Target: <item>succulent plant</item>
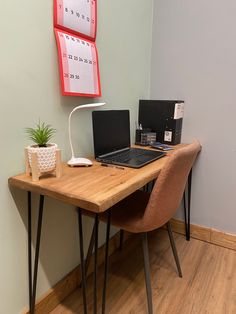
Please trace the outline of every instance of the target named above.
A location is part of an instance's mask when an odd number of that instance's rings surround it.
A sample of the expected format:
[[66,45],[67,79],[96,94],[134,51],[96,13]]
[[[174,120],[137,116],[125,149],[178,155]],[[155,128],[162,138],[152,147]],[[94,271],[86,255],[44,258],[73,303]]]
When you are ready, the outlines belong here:
[[51,125],[39,121],[36,126],[35,128],[26,128],[25,130],[28,136],[28,138],[38,145],[40,147],[46,147],[49,141],[52,137],[56,131],[55,129],[51,127]]

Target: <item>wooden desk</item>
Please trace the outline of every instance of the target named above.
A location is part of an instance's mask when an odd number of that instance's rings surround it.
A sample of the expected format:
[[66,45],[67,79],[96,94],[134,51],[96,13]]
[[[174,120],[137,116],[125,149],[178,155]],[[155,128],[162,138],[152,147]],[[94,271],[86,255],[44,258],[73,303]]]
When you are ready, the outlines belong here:
[[157,177],[165,162],[168,157],[163,157],[161,159],[151,163],[142,168],[138,169],[129,168],[125,167],[124,170],[113,167],[104,167],[99,163],[95,161],[92,167],[72,168],[63,163],[62,175],[60,178],[50,177],[41,179],[37,182],[33,182],[31,178],[25,174],[18,175],[9,179],[9,184],[16,187],[24,190],[51,197],[87,210],[99,213],[106,210],[121,200]]
[[[115,204],[156,178],[168,159],[168,155],[145,166],[139,169],[128,168],[120,169],[113,167],[102,167],[101,164],[95,161],[92,167],[87,167],[71,168],[63,163],[62,175],[60,178],[50,177],[42,178],[37,182],[33,182],[31,178],[27,174],[22,174],[9,178],[9,185],[28,191],[28,246],[29,292],[29,299],[30,313],[34,313],[37,280],[38,260],[39,256],[40,240],[44,201],[44,196],[48,196],[61,201],[95,213],[96,219],[98,213],[106,211]],[[31,192],[40,194],[39,212],[35,258],[33,280],[32,279],[32,263],[31,240]],[[81,268],[84,267],[83,240],[81,216],[79,220]],[[85,270],[82,269],[82,276],[85,281]],[[174,147],[176,149],[185,146],[181,144]],[[86,304],[86,297],[84,294],[84,301]]]

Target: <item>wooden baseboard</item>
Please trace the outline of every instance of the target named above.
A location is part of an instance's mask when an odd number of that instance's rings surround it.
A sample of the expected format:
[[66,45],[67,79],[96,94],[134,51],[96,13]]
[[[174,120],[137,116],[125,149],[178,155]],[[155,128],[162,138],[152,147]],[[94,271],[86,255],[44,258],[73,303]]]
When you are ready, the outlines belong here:
[[[53,287],[39,299],[37,301],[35,307],[35,314],[48,314],[78,287],[81,281],[80,270],[80,266],[78,266],[62,279]],[[112,255],[119,247],[119,232],[110,239],[109,246],[109,255]],[[98,249],[98,267],[104,262],[105,249],[105,245],[104,245]],[[93,262],[91,262],[88,269],[88,276],[93,272]],[[124,242],[132,235],[127,232],[124,232]],[[28,308],[24,310],[23,309],[22,314],[29,314],[29,310]]]
[[[236,235],[224,232],[211,228],[201,226],[193,224],[191,224],[190,233],[192,238],[194,238],[207,242],[220,246],[224,247],[229,249],[236,250]],[[181,234],[185,234],[185,225],[183,221],[172,219],[171,222],[172,227],[173,231]]]
[[[66,276],[61,280],[37,301],[35,309],[35,314],[48,314],[59,304],[77,288],[81,281],[80,272],[80,267],[78,266]],[[234,250],[236,250],[236,235],[230,234],[213,229],[197,225],[191,224],[191,237],[220,246]],[[176,219],[172,219],[171,222],[172,228],[175,233],[185,234],[185,226],[184,222]],[[119,232],[110,239],[109,248],[109,255],[113,254],[115,250],[117,250],[119,246]],[[100,265],[104,262],[104,258],[105,246],[101,246],[98,251],[98,265]],[[93,264],[91,263],[88,270],[88,275],[93,272]],[[124,242],[132,235],[125,232]],[[29,314],[29,309],[22,311],[22,314]]]

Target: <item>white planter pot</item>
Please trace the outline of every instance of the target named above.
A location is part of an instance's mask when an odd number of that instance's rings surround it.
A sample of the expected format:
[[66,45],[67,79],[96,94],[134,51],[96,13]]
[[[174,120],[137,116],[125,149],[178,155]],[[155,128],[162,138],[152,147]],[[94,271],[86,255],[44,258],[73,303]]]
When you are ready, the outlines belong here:
[[37,153],[38,165],[38,169],[41,173],[53,170],[56,166],[56,154],[57,144],[51,143],[46,147],[39,147],[35,145],[29,146],[27,147],[29,163],[31,168],[32,168],[32,159],[31,154],[33,153]]

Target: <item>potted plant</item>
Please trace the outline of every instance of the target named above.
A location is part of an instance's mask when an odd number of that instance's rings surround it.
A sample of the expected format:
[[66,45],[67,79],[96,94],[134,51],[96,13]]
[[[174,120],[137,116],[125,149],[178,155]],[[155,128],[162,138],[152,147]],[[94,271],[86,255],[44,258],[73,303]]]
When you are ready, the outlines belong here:
[[30,168],[32,169],[32,164],[33,154],[37,156],[37,168],[40,173],[47,172],[55,169],[56,165],[56,156],[57,144],[49,143],[50,140],[54,134],[56,130],[49,125],[39,121],[35,128],[26,128],[25,130],[27,134],[29,139],[33,141],[36,144],[31,145],[26,148],[27,152],[28,160]]

